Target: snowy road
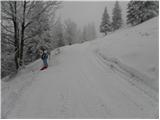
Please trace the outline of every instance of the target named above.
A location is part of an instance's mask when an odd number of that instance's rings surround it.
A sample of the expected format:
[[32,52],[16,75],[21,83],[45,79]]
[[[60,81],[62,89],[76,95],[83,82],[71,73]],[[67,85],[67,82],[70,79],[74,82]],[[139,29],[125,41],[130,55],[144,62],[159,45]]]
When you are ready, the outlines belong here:
[[7,118],[153,118],[157,111],[156,110],[158,103],[159,102],[133,85],[122,77],[117,74],[109,67],[102,62],[94,53],[89,47],[90,43],[86,43],[81,45],[76,45],[65,47],[61,50],[61,54],[57,56],[56,61],[54,57],[52,60],[53,66],[49,67],[46,71],[37,72],[33,82],[29,87],[25,89],[24,93],[20,97],[20,98],[15,106],[12,110],[7,116]]

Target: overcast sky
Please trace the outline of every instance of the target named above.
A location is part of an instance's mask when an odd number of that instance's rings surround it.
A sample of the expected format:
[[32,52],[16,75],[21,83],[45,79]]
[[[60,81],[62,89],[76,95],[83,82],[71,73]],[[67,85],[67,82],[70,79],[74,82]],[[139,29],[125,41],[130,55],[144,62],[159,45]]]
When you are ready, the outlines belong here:
[[[94,22],[97,29],[98,31],[102,16],[102,15],[104,11],[105,6],[107,6],[107,9],[111,20],[111,15],[113,7],[114,7],[115,1],[85,1],[81,2],[65,1],[62,6],[63,6],[58,12],[58,13],[61,17],[62,21],[63,21],[69,18],[70,19],[75,22],[78,26],[82,28],[85,24],[86,25],[91,22]],[[122,13],[124,21],[125,21],[126,17],[126,9],[128,1],[119,1],[120,6],[122,10]]]

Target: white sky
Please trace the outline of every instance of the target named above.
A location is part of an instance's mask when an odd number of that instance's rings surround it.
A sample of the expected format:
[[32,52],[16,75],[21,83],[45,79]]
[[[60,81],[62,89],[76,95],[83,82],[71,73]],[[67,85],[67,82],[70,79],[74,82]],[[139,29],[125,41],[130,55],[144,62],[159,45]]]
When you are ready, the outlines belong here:
[[[97,29],[98,30],[99,30],[99,26],[101,22],[102,15],[104,11],[105,6],[107,6],[107,9],[111,20],[112,10],[114,6],[115,2],[115,1],[83,1],[65,1],[64,3],[63,1],[62,7],[59,11],[58,9],[58,13],[61,17],[62,21],[63,21],[69,18],[77,24],[79,28],[81,28],[85,25],[86,25],[91,22],[94,22]],[[119,1],[120,6],[122,10],[122,15],[125,22],[126,19],[126,9],[128,1]]]

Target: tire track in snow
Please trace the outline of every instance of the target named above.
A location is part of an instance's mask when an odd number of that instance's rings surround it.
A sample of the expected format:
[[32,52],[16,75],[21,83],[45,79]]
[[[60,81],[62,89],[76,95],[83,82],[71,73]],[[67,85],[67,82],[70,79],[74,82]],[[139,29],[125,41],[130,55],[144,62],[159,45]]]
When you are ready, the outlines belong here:
[[[96,60],[103,69],[104,67],[104,71],[109,68],[115,73],[114,74],[117,75],[115,74],[117,72],[115,68],[117,67],[114,68],[114,65],[110,64],[107,66],[105,67],[105,64],[107,63],[103,63],[103,60],[102,62],[100,58],[99,60],[99,58],[96,54],[92,53],[94,51],[90,49],[92,47],[87,47],[90,48],[85,51],[90,51],[94,57],[91,59],[95,58]],[[154,97],[153,99],[153,96],[151,96],[146,92],[144,90],[145,88],[140,89],[140,88],[132,84],[131,89],[133,85],[134,90],[136,87],[136,89],[141,91],[138,91],[145,97],[150,97],[148,101],[149,105],[150,103],[153,108],[152,109],[156,108],[154,107],[157,106],[157,103]],[[148,111],[143,108],[146,108],[144,103],[144,105],[139,104],[141,103],[137,104],[137,100],[135,103],[134,99],[136,98],[132,98],[131,100],[130,96],[131,98],[130,94],[126,94],[126,93],[120,90],[119,91],[123,96],[134,104],[139,108],[140,108],[141,111],[143,111],[143,110],[147,112]],[[123,84],[125,82],[126,83],[128,82],[123,81]],[[148,96],[145,96],[144,95],[144,94],[146,95]],[[119,82],[120,84],[122,83],[120,82]],[[150,115],[153,116],[153,114]],[[108,67],[107,69],[106,67],[107,67]],[[142,102],[143,104],[143,101]]]
[[[109,60],[109,62],[106,58],[104,61],[103,57],[100,57],[102,56],[97,54],[96,57],[97,55],[97,59],[100,59],[105,64],[111,68],[111,70],[117,74],[124,79],[131,83],[131,84],[139,89],[149,96],[156,101],[158,101],[157,94],[156,92],[147,86],[143,84],[141,78],[138,77],[134,75],[134,72],[133,74],[129,72],[129,73],[123,69],[122,70],[120,66],[120,69],[117,62],[115,65],[115,62],[113,62]],[[139,84],[141,85],[138,85]]]

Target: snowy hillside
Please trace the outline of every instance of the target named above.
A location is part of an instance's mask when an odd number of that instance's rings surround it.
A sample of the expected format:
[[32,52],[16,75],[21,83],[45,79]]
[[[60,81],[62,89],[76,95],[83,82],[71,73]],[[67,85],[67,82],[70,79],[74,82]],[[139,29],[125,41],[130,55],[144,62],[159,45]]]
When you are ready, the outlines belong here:
[[70,46],[61,47],[61,53],[56,56],[53,50],[48,70],[40,71],[41,63],[40,59],[28,66],[10,81],[6,82],[2,82],[2,118],[158,118],[158,24],[158,18],[154,18],[146,22],[135,27],[131,27],[124,30],[120,30],[103,38],[81,44],[77,44]]
[[158,68],[158,54],[158,33],[159,35],[158,28],[158,17],[150,20],[135,27],[132,27],[128,29],[123,30],[123,31],[120,30],[113,34],[109,35],[102,40],[100,38],[101,42],[97,41],[94,42],[95,46],[99,52],[100,53],[109,59],[117,59],[124,64],[132,68],[131,72],[137,72],[134,74],[136,74],[143,79],[145,83],[154,89],[158,92],[158,73],[159,75]]

